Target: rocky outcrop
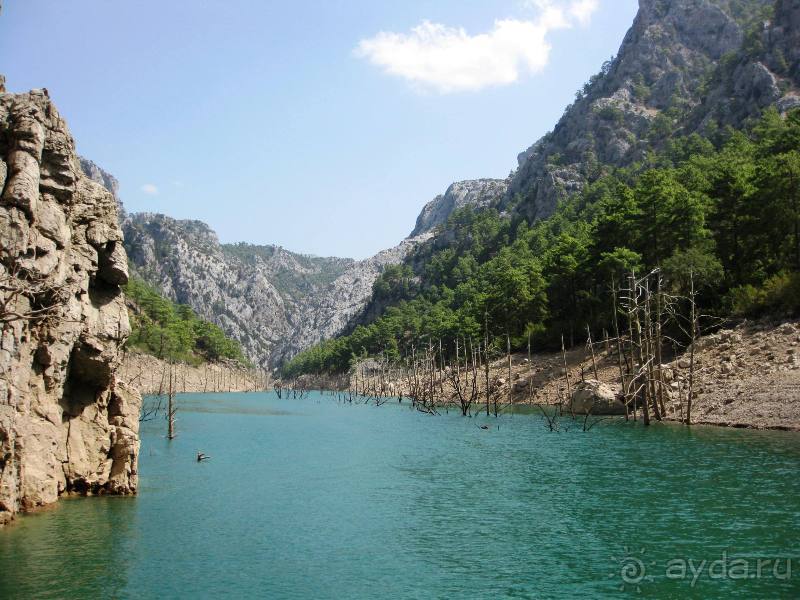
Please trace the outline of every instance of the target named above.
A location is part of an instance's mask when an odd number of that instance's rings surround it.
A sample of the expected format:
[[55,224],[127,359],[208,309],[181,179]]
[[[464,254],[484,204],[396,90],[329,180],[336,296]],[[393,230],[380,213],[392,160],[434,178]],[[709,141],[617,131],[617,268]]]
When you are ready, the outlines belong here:
[[570,408],[574,414],[585,415],[625,415],[625,405],[617,396],[615,390],[608,385],[596,380],[589,379],[576,384],[572,392]]
[[120,221],[124,220],[126,215],[119,194],[119,181],[112,175],[87,158],[79,156],[80,165],[83,172],[88,178],[106,188],[113,196],[117,203]]
[[432,231],[438,226],[444,224],[452,213],[456,210],[469,206],[476,208],[482,208],[496,204],[504,197],[508,187],[508,182],[504,180],[490,179],[480,179],[453,183],[444,193],[425,205],[417,219],[415,227],[410,236],[414,237]]
[[[637,161],[675,132],[688,133],[713,122],[737,125],[770,104],[791,104],[794,91],[760,59],[762,50],[751,50],[745,42],[745,34],[759,23],[760,16],[775,0],[753,0],[745,3],[722,0],[640,0],[640,10],[616,57],[604,65],[602,71],[590,80],[567,109],[555,128],[518,157],[519,167],[512,179],[503,206],[510,206],[518,195],[524,197],[519,209],[530,219],[546,218],[553,213],[558,201],[581,189],[585,183],[600,174],[602,165],[625,166]],[[787,47],[765,63],[785,64],[787,73],[796,70],[796,0],[780,0],[774,22],[763,24],[765,45]],[[732,76],[723,70],[732,66],[739,70]]]
[[[765,321],[743,322],[734,329],[724,329],[699,339],[696,343],[694,357],[692,422],[699,423],[758,428],[772,428],[800,430],[800,321],[777,322]],[[668,372],[674,373],[669,382],[672,399],[688,395],[691,362],[688,351],[668,366]]]
[[216,234],[204,223],[197,221],[180,221],[160,214],[139,213],[130,215],[124,222],[125,242],[132,264],[137,273],[173,300],[191,306],[200,316],[217,324],[231,337],[239,341],[248,357],[261,367],[274,367],[317,342],[339,334],[364,309],[372,291],[372,285],[386,265],[399,263],[420,240],[427,239],[429,233],[407,240],[366,260],[315,257],[293,253],[276,246],[260,246],[248,244],[220,244]]
[[43,89],[24,94],[0,94],[0,276],[0,327],[0,524],[18,512],[51,503],[65,492],[134,494],[137,478],[139,394],[120,384],[115,376],[121,349],[130,329],[121,287],[128,279],[128,268],[113,196],[83,175],[68,128]]
[[715,74],[709,92],[691,116],[688,124],[691,129],[705,130],[725,125],[738,126],[747,119],[758,117],[766,107],[775,106],[783,113],[800,105],[800,0],[779,0],[775,5],[775,9],[771,19],[762,21],[751,31],[742,49],[722,63]]

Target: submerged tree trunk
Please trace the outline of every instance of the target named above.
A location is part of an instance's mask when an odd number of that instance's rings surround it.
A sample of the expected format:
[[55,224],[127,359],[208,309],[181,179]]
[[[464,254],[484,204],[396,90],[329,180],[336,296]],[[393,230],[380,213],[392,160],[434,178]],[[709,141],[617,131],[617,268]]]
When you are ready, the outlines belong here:
[[[647,383],[646,372],[647,366],[644,352],[642,328],[639,314],[640,310],[638,294],[638,284],[634,273],[632,273],[630,279],[631,285],[632,309],[632,323],[635,329],[639,366],[636,372],[635,377],[636,394],[641,400],[644,426],[649,426],[650,420],[647,392],[648,382]],[[641,381],[643,374],[645,377],[645,382]]]
[[490,416],[490,371],[489,345],[488,322],[488,311],[485,315],[485,327],[484,350],[484,360],[485,382],[486,415]]
[[570,383],[569,372],[566,355],[564,337],[562,333],[561,340],[562,354],[564,369],[564,375],[566,383],[566,390],[567,394],[566,401],[571,404],[571,387]]
[[175,438],[175,417],[176,409],[174,405],[174,397],[173,366],[170,362],[169,369],[169,378],[168,401],[168,434],[167,436],[170,441]]
[[528,332],[528,342],[527,346],[528,354],[529,379],[528,390],[528,404],[532,403],[533,391],[533,374],[532,351],[532,345],[531,334],[532,333]]
[[617,349],[618,365],[622,392],[625,409],[626,420],[630,419],[629,410],[629,396],[623,367],[622,363],[623,359],[623,349],[618,322],[617,293],[615,281],[612,278],[612,303],[614,331],[616,339]]
[[587,336],[587,343],[589,347],[591,355],[593,371],[595,380],[599,381],[596,360],[593,346],[593,342],[590,329],[588,323],[586,324]]
[[509,388],[508,395],[508,400],[509,406],[513,405],[513,396],[512,373],[512,364],[511,351],[510,334],[507,333],[507,355],[508,377],[508,384]]
[[686,424],[691,424],[691,417],[693,397],[694,363],[696,341],[698,332],[698,328],[696,304],[696,295],[693,272],[690,271],[690,322],[691,332],[690,339],[691,343],[690,350],[690,358],[689,377],[687,399]]

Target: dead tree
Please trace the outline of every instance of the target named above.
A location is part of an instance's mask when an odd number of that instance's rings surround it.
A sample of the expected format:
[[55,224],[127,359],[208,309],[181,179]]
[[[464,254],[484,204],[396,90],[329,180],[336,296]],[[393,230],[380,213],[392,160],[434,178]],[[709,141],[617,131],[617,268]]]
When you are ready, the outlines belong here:
[[623,367],[622,363],[623,359],[623,347],[620,334],[618,319],[617,293],[615,280],[612,277],[612,304],[614,333],[616,338],[618,365],[624,404],[626,420],[629,420],[629,396]]
[[657,400],[661,409],[662,416],[666,417],[666,409],[664,401],[665,391],[665,383],[663,369],[663,360],[662,351],[663,343],[662,330],[663,308],[664,297],[662,290],[662,277],[660,271],[657,275],[656,310],[655,349],[655,359],[657,366]]
[[563,363],[565,382],[566,380],[566,388],[567,400],[570,404],[571,409],[571,387],[569,375],[569,371],[567,362],[564,338],[562,333],[561,340],[561,344]]
[[0,322],[7,323],[18,321],[42,321],[50,317],[56,316],[66,305],[68,301],[68,290],[66,284],[55,284],[45,276],[29,272],[16,262],[9,272],[0,265]]
[[699,327],[697,305],[696,300],[697,294],[694,281],[694,274],[690,270],[690,292],[689,296],[690,308],[690,361],[688,387],[687,397],[686,424],[691,424],[691,418],[693,395],[695,352],[696,342],[699,335]]
[[533,395],[533,375],[532,348],[532,336],[530,331],[528,331],[528,340],[527,344],[528,362],[529,371],[528,378],[528,404],[532,403]]
[[652,404],[653,412],[656,419],[660,421],[662,420],[660,408],[657,399],[656,391],[655,370],[654,366],[656,353],[654,347],[654,326],[652,322],[652,298],[650,290],[650,278],[648,275],[643,281],[642,286],[644,293],[643,313],[644,315],[644,328],[645,356],[647,360],[647,373],[648,395],[649,399]]
[[485,314],[484,350],[484,363],[485,385],[486,415],[490,416],[490,367],[489,344],[488,315],[488,310]]
[[[479,396],[479,375],[474,354],[472,354],[471,363],[465,352],[465,367],[463,373],[459,366],[455,369],[450,369],[448,373],[449,381],[450,385],[453,390],[463,416],[471,416],[471,407],[477,400]],[[458,340],[456,342],[457,366],[458,364]]]
[[513,406],[513,393],[512,370],[511,343],[510,338],[510,334],[507,333],[507,357],[508,379],[508,384],[509,388],[508,393],[508,402],[509,406]]
[[594,379],[599,381],[598,373],[593,344],[591,333],[588,323],[586,324],[587,336],[587,345],[590,351],[594,376]]
[[646,373],[647,367],[640,314],[641,313],[640,288],[635,274],[632,270],[629,280],[630,286],[628,290],[628,317],[633,329],[632,342],[638,363],[632,382],[634,389],[633,395],[640,400],[643,416],[644,426],[650,426],[650,416],[647,396],[648,392],[648,385]]
[[169,365],[169,380],[168,397],[167,412],[168,432],[167,437],[170,441],[175,438],[175,415],[177,411],[177,408],[174,401],[175,397],[173,366],[171,362]]

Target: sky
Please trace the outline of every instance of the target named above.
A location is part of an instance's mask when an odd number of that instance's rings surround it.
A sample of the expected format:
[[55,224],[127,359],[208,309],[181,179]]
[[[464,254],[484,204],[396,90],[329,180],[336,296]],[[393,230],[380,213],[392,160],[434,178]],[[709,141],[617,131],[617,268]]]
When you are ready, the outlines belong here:
[[0,69],[10,92],[46,87],[75,138],[79,152],[113,174],[120,181],[120,195],[127,210],[157,212],[206,221],[223,241],[277,244],[294,251],[318,255],[363,258],[394,245],[410,233],[421,208],[455,181],[485,177],[505,178],[517,165],[516,156],[552,128],[583,83],[617,50],[636,13],[637,0],[283,0],[136,0],[5,0],[0,17]]

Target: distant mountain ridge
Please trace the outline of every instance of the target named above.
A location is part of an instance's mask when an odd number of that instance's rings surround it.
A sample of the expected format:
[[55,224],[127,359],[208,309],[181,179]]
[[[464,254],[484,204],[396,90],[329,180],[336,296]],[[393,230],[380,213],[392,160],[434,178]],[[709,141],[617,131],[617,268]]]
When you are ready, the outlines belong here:
[[[420,216],[414,233],[397,245],[364,260],[299,254],[275,245],[257,245],[246,243],[222,244],[211,227],[199,220],[180,220],[156,213],[126,213],[121,209],[121,224],[132,271],[173,301],[189,305],[202,317],[220,326],[226,334],[240,342],[245,354],[257,365],[273,368],[317,342],[334,337],[357,321],[371,296],[373,283],[387,265],[400,263],[415,246],[431,237],[435,228],[445,221],[452,211],[466,203],[487,204],[482,195],[485,189],[492,189],[491,201],[496,201],[505,189],[505,183],[493,180],[455,184],[425,208],[430,208],[441,199],[446,200],[424,218]],[[87,158],[81,158],[81,166],[88,177],[107,188],[119,200],[117,179]],[[469,198],[452,200],[465,189]]]
[[215,232],[204,222],[189,220],[177,220],[161,214],[133,213],[123,219],[122,226],[133,272],[158,289],[168,298],[189,305],[202,317],[219,325],[227,334],[240,342],[246,355],[260,366],[275,367],[301,350],[338,334],[363,310],[372,292],[372,285],[386,265],[399,263],[418,242],[429,237],[429,232],[404,241],[397,246],[368,259],[359,261],[347,258],[319,257],[294,253],[277,246],[261,246],[243,243],[221,245]]

